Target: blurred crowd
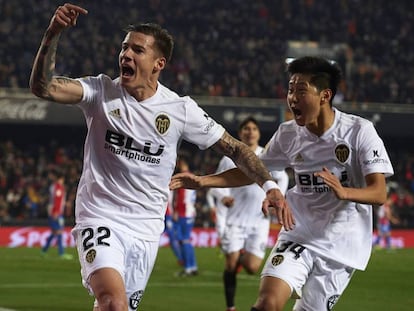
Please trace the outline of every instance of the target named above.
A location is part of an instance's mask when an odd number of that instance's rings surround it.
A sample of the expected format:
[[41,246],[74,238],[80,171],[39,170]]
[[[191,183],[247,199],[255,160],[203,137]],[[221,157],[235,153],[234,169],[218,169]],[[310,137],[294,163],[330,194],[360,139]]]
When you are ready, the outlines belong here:
[[[344,43],[347,48],[338,52],[336,59],[342,68],[345,78],[337,96],[339,100],[361,102],[383,102],[409,104],[413,103],[414,85],[414,13],[414,5],[411,1],[359,0],[258,0],[254,1],[236,0],[180,0],[124,0],[120,2],[109,0],[81,0],[72,2],[88,9],[88,16],[81,16],[76,27],[62,34],[57,57],[57,74],[75,77],[105,73],[112,77],[118,75],[118,55],[124,35],[123,28],[131,23],[156,22],[167,28],[175,38],[176,44],[172,61],[161,76],[161,82],[181,94],[198,95],[271,98],[284,98],[286,93],[285,60],[289,56],[287,41],[315,41],[327,46]],[[22,146],[12,140],[0,140],[0,224],[29,220],[46,219],[50,174],[56,169],[63,170],[66,176],[67,196],[66,217],[73,219],[75,193],[82,165],[81,143],[73,145],[52,140],[48,142]],[[40,0],[10,1],[0,0],[0,88],[27,88],[33,60],[43,34],[57,5],[54,1]],[[394,202],[394,211],[400,219],[400,227],[414,227],[414,154],[398,151],[391,155],[396,173],[389,186]],[[184,144],[182,152],[190,154],[191,170],[198,174],[213,173],[219,160],[213,151],[195,151]],[[203,190],[198,192],[196,226],[211,227],[210,213]]]
[[[53,140],[49,143],[35,143],[31,145],[25,144],[23,148],[11,140],[0,141],[0,225],[27,223],[41,223],[46,224],[47,214],[47,206],[49,198],[49,188],[51,181],[50,175],[56,170],[63,171],[66,177],[67,197],[66,216],[68,225],[72,222],[74,217],[75,194],[82,167],[82,156],[81,143],[77,144],[61,143]],[[414,228],[414,153],[395,152],[390,154],[396,174],[389,181],[389,191],[393,201],[393,214],[400,220],[398,226],[402,228]],[[195,174],[206,175],[214,172],[220,159],[214,151],[210,150],[200,151],[194,146],[184,142],[180,150],[180,154],[191,160],[190,167]],[[196,211],[197,209],[196,227],[214,227],[210,209],[206,200],[206,189],[197,190]]]
[[[128,24],[142,22],[156,22],[167,28],[175,36],[176,44],[172,62],[162,76],[162,82],[182,94],[196,95],[283,98],[286,92],[284,69],[288,40],[314,41],[331,46],[341,42],[348,47],[338,55],[337,59],[346,76],[337,98],[345,101],[372,102],[413,103],[414,83],[414,28],[413,2],[406,0],[397,1],[375,0],[258,0],[254,1],[234,0],[200,0],[194,1],[162,0],[124,0],[120,2],[109,0],[76,0],[72,2],[90,10],[88,16],[80,16],[77,26],[62,35],[57,60],[57,73],[74,77],[104,73],[116,78],[118,71],[117,57],[124,34],[122,30]],[[10,1],[0,0],[0,87],[27,88],[32,62],[42,36],[57,5],[55,1],[40,0]]]

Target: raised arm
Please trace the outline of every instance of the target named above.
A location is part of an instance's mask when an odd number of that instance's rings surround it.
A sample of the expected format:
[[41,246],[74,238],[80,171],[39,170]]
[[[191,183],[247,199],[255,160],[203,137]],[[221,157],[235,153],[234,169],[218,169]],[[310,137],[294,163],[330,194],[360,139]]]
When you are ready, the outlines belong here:
[[43,37],[39,49],[35,58],[30,78],[30,88],[33,94],[41,98],[52,101],[65,104],[73,104],[77,103],[82,99],[83,91],[81,84],[77,81],[73,79],[65,77],[53,76],[55,68],[57,47],[60,35],[64,29],[75,26],[78,18],[79,14],[87,14],[86,10],[78,6],[67,3],[57,8]]

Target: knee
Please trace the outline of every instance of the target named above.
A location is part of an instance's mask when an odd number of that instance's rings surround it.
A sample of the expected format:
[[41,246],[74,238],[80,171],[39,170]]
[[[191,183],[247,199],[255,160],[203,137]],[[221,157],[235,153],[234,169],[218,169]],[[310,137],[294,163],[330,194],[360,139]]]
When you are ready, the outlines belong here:
[[283,311],[283,306],[279,304],[278,303],[276,300],[268,296],[260,296],[257,300],[252,310],[265,311]]
[[97,297],[99,309],[101,311],[128,311],[128,306],[127,302],[126,297],[119,297],[109,294],[104,294],[99,297]]
[[246,262],[245,262],[243,266],[246,272],[251,275],[255,274],[259,271],[260,267],[260,261],[259,263],[255,262],[248,261]]

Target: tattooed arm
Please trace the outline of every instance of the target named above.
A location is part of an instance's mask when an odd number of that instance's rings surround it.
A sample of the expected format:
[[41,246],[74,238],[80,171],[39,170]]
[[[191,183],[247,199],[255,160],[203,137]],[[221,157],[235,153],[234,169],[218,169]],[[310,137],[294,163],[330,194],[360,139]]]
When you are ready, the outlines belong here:
[[[175,175],[172,179],[170,186],[176,189],[182,187],[195,189],[203,187],[237,187],[251,184],[255,182],[262,187],[265,182],[273,180],[265,166],[251,149],[247,145],[231,136],[228,132],[225,132],[219,141],[215,143],[212,147],[215,151],[232,159],[238,168],[231,169],[218,174],[199,176],[184,173]],[[274,188],[278,187],[274,182]],[[186,178],[181,178],[182,176],[186,176]]]
[[[238,168],[227,171],[217,175],[217,180],[215,181],[219,183],[226,182],[230,182],[230,187],[234,187],[246,185],[255,182],[261,186],[267,181],[272,179],[272,178],[268,171],[256,155],[247,145],[231,136],[229,133],[225,132],[219,141],[211,147],[215,150],[215,151],[231,158]],[[208,177],[206,181],[208,183]]]
[[77,81],[71,78],[54,76],[53,74],[55,69],[57,46],[61,32],[68,27],[75,26],[79,14],[87,14],[86,10],[78,6],[67,3],[63,6],[58,7],[44,35],[39,49],[35,58],[30,78],[30,88],[33,94],[41,98],[48,100],[66,104],[73,104],[77,103],[82,99],[83,91],[81,84]]
[[290,230],[294,228],[295,222],[293,215],[283,195],[262,162],[249,147],[240,141],[232,137],[229,133],[225,132],[221,138],[212,148],[218,152],[231,158],[238,168],[231,169],[218,174],[199,176],[189,173],[180,173],[173,176],[170,183],[170,190],[181,188],[197,189],[203,187],[217,187],[222,188],[243,186],[255,182],[263,188],[266,193],[266,197],[262,204],[262,209],[264,214],[268,216],[270,207],[274,208],[274,212],[278,219],[279,223],[283,225],[286,230]]

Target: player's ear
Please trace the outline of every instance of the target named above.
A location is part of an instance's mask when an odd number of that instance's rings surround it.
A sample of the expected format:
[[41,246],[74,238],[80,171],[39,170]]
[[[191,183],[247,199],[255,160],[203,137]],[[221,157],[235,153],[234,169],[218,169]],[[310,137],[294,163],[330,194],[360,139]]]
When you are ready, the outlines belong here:
[[322,103],[329,103],[332,97],[332,91],[329,89],[325,89],[321,91],[321,99]]
[[166,59],[164,57],[160,57],[155,60],[154,69],[154,71],[160,71],[164,69],[166,64]]

